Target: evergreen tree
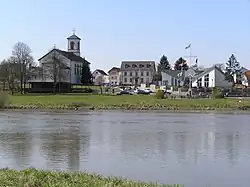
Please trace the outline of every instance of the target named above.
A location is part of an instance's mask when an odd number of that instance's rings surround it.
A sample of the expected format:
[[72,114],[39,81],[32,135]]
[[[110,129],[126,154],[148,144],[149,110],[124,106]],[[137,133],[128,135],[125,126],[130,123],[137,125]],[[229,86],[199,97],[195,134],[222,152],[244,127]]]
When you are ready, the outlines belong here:
[[160,62],[157,67],[157,69],[158,73],[162,71],[163,70],[170,70],[171,68],[170,64],[166,56],[164,55],[163,55],[160,60]]
[[92,85],[92,76],[89,65],[86,61],[84,64],[83,62],[82,70],[81,79],[81,83],[84,85]]
[[177,70],[182,70],[183,67],[183,70],[187,70],[189,68],[186,62],[186,60],[185,60],[181,57],[175,62],[174,67],[174,69]]
[[229,81],[229,82],[233,82],[234,84],[234,75],[236,75],[236,77],[239,76],[241,66],[240,68],[240,65],[238,61],[237,61],[235,56],[233,55],[235,54],[232,54],[229,59],[227,63],[226,62],[226,66],[225,79]]

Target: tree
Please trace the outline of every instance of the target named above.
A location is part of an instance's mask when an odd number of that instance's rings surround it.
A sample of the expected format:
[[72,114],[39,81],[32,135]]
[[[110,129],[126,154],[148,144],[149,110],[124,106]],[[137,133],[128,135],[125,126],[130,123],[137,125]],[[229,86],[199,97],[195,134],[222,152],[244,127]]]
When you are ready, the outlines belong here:
[[164,55],[163,55],[160,60],[160,62],[157,67],[157,70],[159,74],[162,70],[170,70],[171,68],[170,64],[166,56]]
[[89,65],[87,62],[84,62],[82,68],[81,79],[81,83],[84,85],[88,85],[86,86],[91,85],[92,85],[92,76]]
[[12,57],[8,59],[1,62],[0,67],[0,79],[4,84],[4,89],[5,87],[6,82],[8,85],[9,91],[10,89],[12,96],[14,93],[14,91],[18,89],[17,82],[19,76],[20,78],[19,71],[18,72],[19,68],[18,64],[16,64],[15,59]]
[[29,69],[30,66],[33,65],[34,61],[32,55],[31,57],[31,52],[32,52],[28,45],[22,42],[17,42],[19,43],[16,43],[13,49],[12,53],[14,61],[18,64],[19,68],[19,76],[18,78],[20,82],[20,85],[21,93],[23,93],[23,89],[24,83],[26,83],[28,73]]
[[240,65],[238,61],[237,61],[235,56],[233,55],[235,54],[232,54],[229,59],[227,63],[226,64],[225,80],[228,80],[230,82],[235,83],[234,80],[234,75],[236,75],[236,77],[239,76],[241,66],[240,68]]
[[174,67],[174,69],[177,70],[183,70],[181,69],[186,70],[189,68],[186,62],[186,60],[185,60],[181,57],[175,62]]
[[43,74],[43,79],[47,79],[48,78],[53,80],[53,93],[56,94],[56,87],[58,84],[59,88],[59,93],[60,91],[60,84],[62,81],[66,81],[68,72],[70,69],[65,65],[63,57],[60,53],[55,50],[47,57],[47,58],[43,64],[43,72],[48,72]]

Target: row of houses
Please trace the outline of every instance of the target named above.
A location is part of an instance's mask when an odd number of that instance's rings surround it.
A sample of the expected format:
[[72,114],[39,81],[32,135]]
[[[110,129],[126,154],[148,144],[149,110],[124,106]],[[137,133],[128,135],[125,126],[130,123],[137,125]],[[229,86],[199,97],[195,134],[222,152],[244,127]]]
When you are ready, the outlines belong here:
[[[228,88],[232,87],[232,82],[225,80],[225,72],[221,68],[221,66],[215,65],[211,67],[207,68],[199,69],[191,66],[187,71],[175,70],[163,70],[161,73],[161,81],[155,82],[154,77],[156,74],[155,61],[123,61],[120,68],[116,67],[111,68],[107,73],[102,70],[97,69],[93,73],[94,83],[95,85],[106,84],[114,85],[135,86],[142,84],[148,85],[154,83],[164,86],[170,87],[173,86],[183,86],[186,80],[191,80],[191,87],[219,87]],[[240,83],[245,86],[250,86],[250,71],[245,68],[241,68],[240,72],[240,76],[238,78],[234,77],[236,83],[238,81],[235,79],[240,79]]]
[[[166,86],[180,86],[184,85],[186,79],[190,78],[192,87],[231,87],[232,83],[226,81],[224,73],[220,67],[215,65],[209,68],[197,69],[199,68],[191,67],[187,71],[171,70],[164,70],[161,72],[161,80],[154,79],[156,72],[156,65],[155,61],[149,61],[122,61],[120,67],[112,67],[108,72],[98,69],[92,72],[93,81],[95,85],[103,85],[107,84],[112,85],[135,86],[139,86],[142,84],[150,85],[151,83]],[[41,89],[52,88],[56,78],[56,82],[60,82],[60,90],[63,86],[66,90],[73,84],[81,84],[82,65],[91,63],[84,57],[81,57],[80,50],[81,45],[80,44],[81,39],[73,33],[74,34],[67,38],[68,42],[68,50],[66,51],[54,48],[39,59],[39,66],[33,68],[32,74],[29,81],[33,88]],[[249,83],[250,71],[242,67],[241,74],[242,84],[248,87]],[[55,59],[60,59],[60,63],[57,64]]]
[[154,61],[122,61],[120,69],[119,67],[112,67],[107,73],[102,70],[98,69],[94,71],[92,75],[93,77],[93,81],[95,85],[105,84],[116,85],[133,86],[137,86],[142,84],[146,84],[148,85],[152,83],[153,81],[154,76],[156,72],[155,63]]

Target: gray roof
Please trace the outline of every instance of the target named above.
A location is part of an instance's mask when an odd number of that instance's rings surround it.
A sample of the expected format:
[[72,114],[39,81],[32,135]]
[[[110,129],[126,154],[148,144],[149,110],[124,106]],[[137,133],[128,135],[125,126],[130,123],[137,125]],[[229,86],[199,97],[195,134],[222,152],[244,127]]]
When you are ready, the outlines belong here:
[[100,74],[108,76],[106,75],[108,74],[104,71],[100,69],[97,69],[94,71],[98,71]]
[[175,78],[179,79],[181,78],[177,75],[181,73],[181,70],[163,70],[161,71]]
[[54,49],[52,50],[39,59],[37,60],[39,61],[49,54],[53,51],[55,51],[59,53],[64,56],[70,60],[78,62],[83,62],[83,63],[87,62],[89,64],[91,63],[86,60],[86,59],[74,54],[73,52],[70,52],[57,49]]
[[193,77],[192,81],[195,81],[207,74],[213,70],[216,69],[223,74],[225,73],[220,69],[220,68],[215,65],[216,66],[213,66],[204,70],[204,71],[198,74]]
[[81,40],[79,37],[74,34],[69,37],[66,39],[76,39]]

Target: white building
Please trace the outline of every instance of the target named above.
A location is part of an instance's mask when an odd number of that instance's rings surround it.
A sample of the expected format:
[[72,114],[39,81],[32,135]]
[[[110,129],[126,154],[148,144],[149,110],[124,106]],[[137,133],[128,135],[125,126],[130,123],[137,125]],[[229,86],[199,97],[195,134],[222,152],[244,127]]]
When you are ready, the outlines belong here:
[[108,72],[109,76],[109,83],[112,85],[117,86],[115,85],[120,85],[121,79],[120,81],[120,77],[121,73],[120,68],[116,67],[112,67]]
[[204,72],[197,74],[199,75],[194,75],[192,78],[192,87],[205,87],[209,88],[213,87],[230,88],[232,87],[232,83],[231,83],[226,80],[225,79],[225,75],[220,68],[216,66],[212,66],[211,68],[208,68],[203,71]]
[[80,56],[80,43],[81,39],[73,33],[74,34],[67,38],[68,42],[68,50],[66,51],[54,48],[38,60],[39,62],[39,67],[33,68],[33,72],[29,80],[33,87],[40,87],[42,82],[44,86],[46,82],[49,88],[49,83],[53,83],[55,78],[57,83],[72,84],[81,84],[81,77],[82,67],[84,63],[90,64],[86,59]]
[[109,77],[107,73],[102,70],[98,69],[96,69],[92,74],[93,80],[93,84],[96,85],[105,85],[109,83]]
[[228,88],[232,87],[232,83],[231,83],[226,80],[225,79],[225,75],[220,68],[216,66],[211,66],[213,67],[202,70],[196,70],[192,68],[190,68],[186,71],[174,70],[165,70],[161,72],[162,78],[162,85],[165,86],[182,86],[186,78],[190,78],[191,76],[192,83],[192,87],[219,87]]
[[182,72],[179,70],[165,70],[161,72],[162,78],[162,86],[170,86],[168,87],[175,86],[181,86],[182,82],[183,82],[182,77],[183,79]]

